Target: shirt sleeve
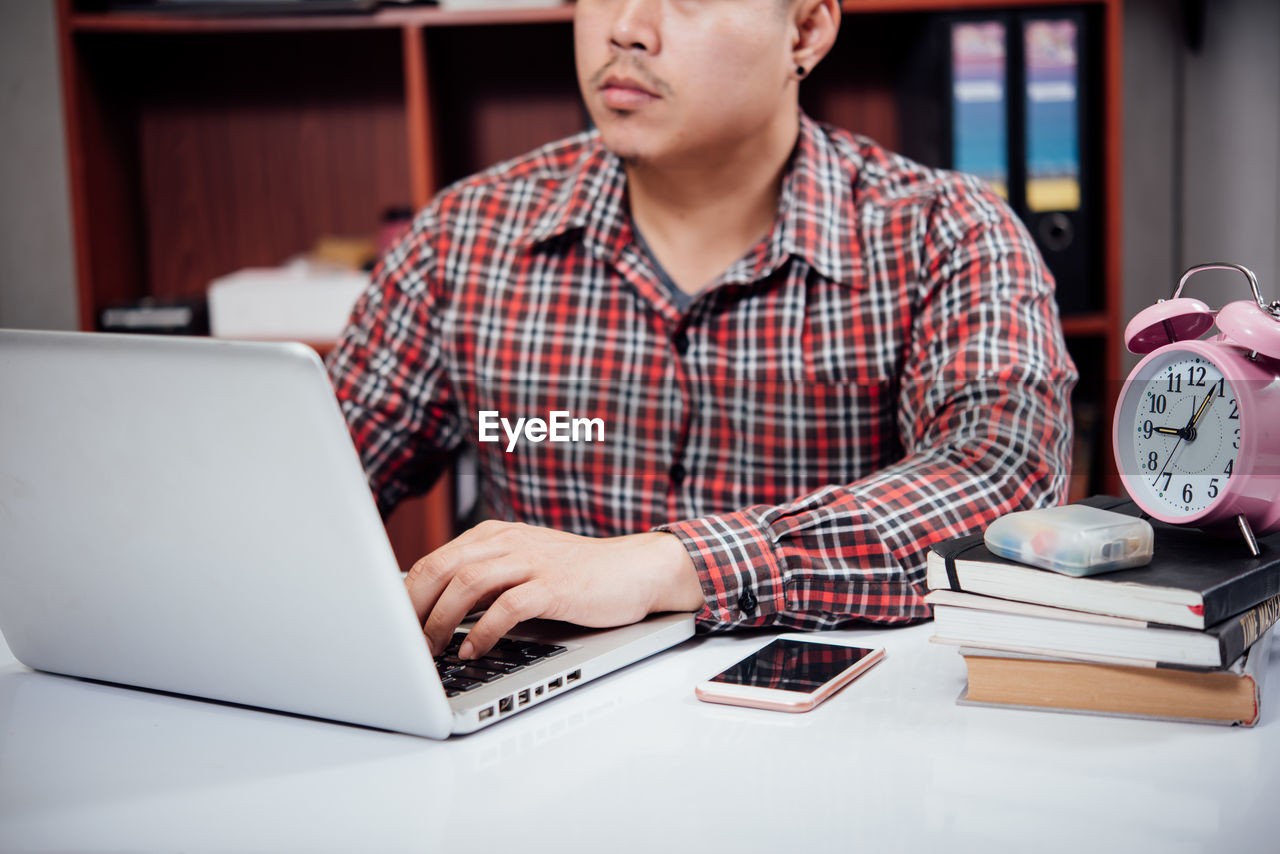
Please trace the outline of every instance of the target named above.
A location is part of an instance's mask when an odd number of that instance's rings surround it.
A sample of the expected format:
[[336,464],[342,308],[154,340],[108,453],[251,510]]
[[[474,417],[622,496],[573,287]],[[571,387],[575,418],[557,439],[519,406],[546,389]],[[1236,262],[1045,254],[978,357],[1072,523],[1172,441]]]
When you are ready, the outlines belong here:
[[1003,214],[981,217],[938,203],[930,213],[920,259],[920,284],[910,346],[899,380],[897,424],[906,456],[857,483],[831,485],[782,506],[752,506],[736,512],[659,526],[683,540],[701,577],[706,604],[697,618],[703,631],[771,624],[813,630],[859,621],[897,625],[931,616],[923,600],[926,550],[931,543],[969,533],[1012,510],[1057,504],[1065,498],[1070,464],[1071,425],[1069,396],[1077,375],[1065,348],[1050,276],[1024,228],[998,199],[983,207]]
[[443,324],[447,323],[445,300],[435,282],[436,256],[429,239],[437,230],[431,208],[417,219],[412,230],[391,249],[375,268],[371,285],[355,305],[347,327],[327,361],[330,377],[380,511],[386,516],[404,496],[425,492],[438,478],[461,443],[461,421],[441,350]]

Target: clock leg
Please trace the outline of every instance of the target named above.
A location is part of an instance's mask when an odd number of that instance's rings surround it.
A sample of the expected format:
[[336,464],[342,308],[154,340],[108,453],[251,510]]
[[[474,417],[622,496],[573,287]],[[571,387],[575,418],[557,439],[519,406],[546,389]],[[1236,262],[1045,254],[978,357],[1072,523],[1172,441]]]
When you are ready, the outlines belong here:
[[1260,555],[1260,550],[1258,546],[1257,541],[1245,516],[1241,514],[1236,517],[1238,525],[1252,555],[1256,557]]

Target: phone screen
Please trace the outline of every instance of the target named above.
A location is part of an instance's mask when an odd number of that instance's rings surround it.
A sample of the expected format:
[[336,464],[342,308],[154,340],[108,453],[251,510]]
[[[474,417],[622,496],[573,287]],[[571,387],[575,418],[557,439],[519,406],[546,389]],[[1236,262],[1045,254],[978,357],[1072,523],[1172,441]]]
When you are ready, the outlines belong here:
[[873,654],[876,650],[778,638],[754,654],[712,678],[710,682],[735,684],[793,692],[811,693],[862,659]]

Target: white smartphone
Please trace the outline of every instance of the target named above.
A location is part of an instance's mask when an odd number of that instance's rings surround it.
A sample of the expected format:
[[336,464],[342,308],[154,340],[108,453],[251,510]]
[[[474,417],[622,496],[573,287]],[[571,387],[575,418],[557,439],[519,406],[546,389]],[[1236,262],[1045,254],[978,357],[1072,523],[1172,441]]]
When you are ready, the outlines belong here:
[[695,687],[695,694],[701,701],[788,712],[809,711],[884,658],[884,648],[868,649],[794,638],[778,638],[750,656]]

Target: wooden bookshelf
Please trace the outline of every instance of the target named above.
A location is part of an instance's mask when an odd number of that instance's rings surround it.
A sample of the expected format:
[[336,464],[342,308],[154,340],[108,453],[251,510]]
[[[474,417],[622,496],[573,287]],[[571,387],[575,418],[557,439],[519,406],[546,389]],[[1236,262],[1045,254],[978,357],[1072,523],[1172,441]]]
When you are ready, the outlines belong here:
[[[205,17],[111,12],[92,0],[58,0],[58,20],[81,327],[93,330],[102,307],[147,296],[179,298],[202,295],[210,280],[246,266],[275,264],[309,247],[322,234],[373,234],[385,208],[422,206],[447,182],[586,126],[573,66],[572,5],[520,10],[449,11],[427,6],[389,7],[367,15]],[[1096,0],[1066,5],[1045,0],[844,0],[845,22],[836,48],[801,89],[806,110],[926,161],[941,150],[916,99],[930,95],[903,90],[904,69],[934,13],[1071,8],[1084,12],[1095,35],[1096,123],[1098,242],[1099,297],[1088,313],[1064,318],[1073,354],[1093,375],[1119,379],[1120,255],[1121,0]],[[450,488],[444,484],[421,501],[405,505],[389,523],[404,563],[451,536]],[[1113,383],[1082,383],[1082,391],[1110,423]],[[1119,488],[1101,444],[1092,480],[1100,490]]]

